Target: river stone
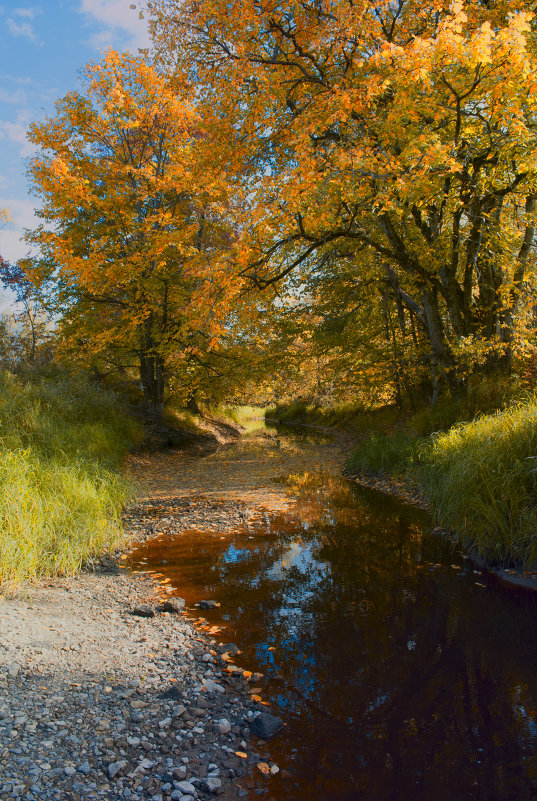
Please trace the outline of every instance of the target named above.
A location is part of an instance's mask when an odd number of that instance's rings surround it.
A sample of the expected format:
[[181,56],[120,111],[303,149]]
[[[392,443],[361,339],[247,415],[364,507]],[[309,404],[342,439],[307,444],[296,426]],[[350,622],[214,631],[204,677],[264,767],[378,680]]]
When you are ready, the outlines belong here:
[[131,614],[139,617],[143,617],[150,618],[155,616],[155,612],[152,606],[145,604],[141,604],[132,608]]
[[193,784],[187,781],[180,781],[175,783],[176,789],[180,790],[183,794],[187,794],[196,795],[196,789]]
[[167,600],[160,604],[157,608],[159,612],[166,612],[178,614],[185,608],[186,603],[184,599],[179,597],[174,597]]
[[200,600],[198,605],[200,609],[212,609],[216,608],[220,606],[220,604],[213,600]]
[[168,689],[161,693],[160,697],[164,699],[179,700],[183,700],[183,692],[173,683]]
[[213,793],[217,793],[221,788],[222,784],[220,778],[210,777],[203,782],[208,792]]
[[8,670],[8,675],[12,678],[16,678],[18,675],[20,671],[20,666],[17,662],[13,662],[9,665]]
[[270,739],[283,729],[284,724],[282,719],[269,713],[265,712],[257,716],[254,720],[249,723],[251,732],[255,735],[263,739]]
[[108,775],[110,779],[113,779],[127,764],[126,760],[121,760],[117,762],[111,763],[108,767]]
[[209,693],[210,692],[225,693],[225,690],[223,686],[210,679],[203,679],[203,685]]
[[237,655],[239,650],[238,646],[234,643],[229,643],[222,645],[220,648],[221,653],[227,653],[233,656],[233,655]]
[[231,730],[231,725],[230,723],[227,719],[223,718],[217,721],[217,728],[220,733],[223,734],[228,734]]

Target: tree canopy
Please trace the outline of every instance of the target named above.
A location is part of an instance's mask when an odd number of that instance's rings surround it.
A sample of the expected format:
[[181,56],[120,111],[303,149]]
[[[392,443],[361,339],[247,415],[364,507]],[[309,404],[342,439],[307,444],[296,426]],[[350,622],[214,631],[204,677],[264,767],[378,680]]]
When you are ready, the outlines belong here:
[[535,37],[529,3],[386,1],[375,4],[348,1],[285,3],[213,0],[205,3],[155,0],[150,4],[156,53],[164,67],[197,82],[201,113],[223,165],[232,165],[241,181],[248,171],[252,188],[249,235],[243,239],[242,273],[260,288],[282,282],[293,273],[319,277],[319,264],[338,263],[346,276],[351,264],[355,282],[367,287],[375,280],[382,295],[388,287],[394,317],[403,329],[415,326],[434,385],[459,383],[472,363],[509,367],[523,317],[524,292],[534,234],[536,171],[535,99],[536,95]]
[[136,360],[146,398],[161,406],[166,385],[182,364],[182,381],[192,381],[195,364],[229,377],[246,354],[277,351],[277,330],[286,359],[307,353],[350,385],[387,387],[393,396],[429,391],[433,401],[443,387],[460,388],[472,371],[492,368],[510,372],[514,357],[534,347],[534,244],[537,180],[537,40],[531,4],[523,0],[481,2],[405,0],[303,0],[297,3],[250,0],[150,0],[148,6],[153,45],[151,60],[110,52],[102,63],[86,68],[83,90],[58,101],[56,116],[32,127],[29,138],[41,148],[29,171],[43,203],[43,225],[28,238],[42,250],[28,274],[52,295],[66,342],[92,358],[133,365]]
[[88,66],[84,74],[84,93],[73,92],[58,102],[56,116],[32,126],[29,139],[41,149],[31,162],[30,173],[36,193],[41,197],[43,225],[29,235],[29,241],[40,247],[41,259],[27,265],[27,272],[47,296],[48,303],[61,315],[61,332],[65,346],[97,365],[101,359],[124,369],[137,365],[144,395],[156,408],[163,404],[165,388],[176,363],[198,362],[215,346],[224,328],[229,299],[234,291],[232,274],[219,264],[233,243],[232,210],[223,185],[208,169],[197,169],[192,149],[197,133],[197,113],[186,90],[182,91],[140,59],[110,51],[102,63]]

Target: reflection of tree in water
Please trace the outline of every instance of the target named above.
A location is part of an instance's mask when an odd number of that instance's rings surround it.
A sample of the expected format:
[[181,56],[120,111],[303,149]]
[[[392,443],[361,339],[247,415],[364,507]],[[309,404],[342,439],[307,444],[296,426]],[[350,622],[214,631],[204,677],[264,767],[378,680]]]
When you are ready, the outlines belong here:
[[209,566],[204,552],[204,578],[231,617],[241,644],[270,678],[282,674],[290,688],[285,694],[289,729],[280,756],[283,762],[292,742],[297,746],[292,768],[299,784],[295,792],[287,781],[282,798],[340,801],[358,798],[375,799],[529,799],[537,796],[535,747],[537,696],[533,670],[537,661],[536,605],[524,597],[475,587],[471,568],[454,570],[449,564],[454,558],[448,543],[423,532],[423,514],[369,492],[351,491],[345,482],[332,481],[327,489],[310,479],[302,483],[299,505],[292,518],[274,518],[252,535],[244,532],[229,542],[212,543]]

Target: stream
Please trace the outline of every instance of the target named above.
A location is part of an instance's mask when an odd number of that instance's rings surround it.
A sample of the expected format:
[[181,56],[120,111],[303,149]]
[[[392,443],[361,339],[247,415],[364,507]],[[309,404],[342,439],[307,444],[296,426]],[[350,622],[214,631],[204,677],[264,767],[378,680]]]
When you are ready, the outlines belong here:
[[537,798],[537,599],[531,594],[502,587],[434,531],[428,514],[380,493],[360,487],[332,471],[307,464],[288,481],[281,473],[276,453],[272,483],[278,491],[292,494],[287,508],[269,508],[226,531],[187,530],[150,539],[130,554],[131,569],[159,572],[191,606],[201,599],[215,599],[221,607],[199,613],[210,623],[221,626],[223,642],[235,641],[243,652],[237,661],[241,666],[265,674],[260,695],[287,724],[284,732],[269,743],[269,750],[281,773],[267,779],[265,798],[275,801],[432,801],[520,801]]

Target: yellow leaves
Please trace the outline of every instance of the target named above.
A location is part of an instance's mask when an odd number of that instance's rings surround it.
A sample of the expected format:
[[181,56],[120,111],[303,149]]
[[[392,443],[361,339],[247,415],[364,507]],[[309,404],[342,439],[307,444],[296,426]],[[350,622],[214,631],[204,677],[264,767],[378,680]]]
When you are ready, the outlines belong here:
[[535,14],[531,12],[520,11],[516,13],[509,12],[508,16],[509,24],[509,28],[514,31],[516,31],[521,34],[529,34],[531,31],[531,21],[535,18]]

